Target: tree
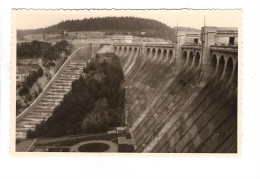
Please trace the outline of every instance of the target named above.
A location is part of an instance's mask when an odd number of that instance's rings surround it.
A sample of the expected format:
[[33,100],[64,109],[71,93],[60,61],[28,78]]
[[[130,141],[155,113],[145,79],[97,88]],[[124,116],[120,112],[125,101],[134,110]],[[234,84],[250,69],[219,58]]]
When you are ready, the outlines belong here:
[[44,73],[43,74],[43,69],[40,67],[39,66],[37,73],[38,71],[38,76],[41,77],[42,77]]

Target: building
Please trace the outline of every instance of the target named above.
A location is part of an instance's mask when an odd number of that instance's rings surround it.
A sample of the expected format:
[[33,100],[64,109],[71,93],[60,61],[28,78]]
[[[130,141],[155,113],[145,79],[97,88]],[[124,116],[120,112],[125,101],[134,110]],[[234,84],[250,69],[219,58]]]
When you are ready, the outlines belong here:
[[111,37],[112,43],[132,43],[133,39],[133,36],[129,35],[112,35]]
[[189,44],[200,45],[201,43],[200,38],[201,40],[200,35],[199,33],[195,33],[193,34],[186,34],[185,39],[185,44]]
[[[204,40],[208,39],[212,45],[223,46],[237,46],[238,44],[238,28],[234,27],[215,27],[205,26],[207,27],[202,27],[202,29],[201,33],[204,33],[204,38],[202,38],[202,42],[203,40],[206,44],[207,42]],[[202,35],[201,37],[203,37]]]

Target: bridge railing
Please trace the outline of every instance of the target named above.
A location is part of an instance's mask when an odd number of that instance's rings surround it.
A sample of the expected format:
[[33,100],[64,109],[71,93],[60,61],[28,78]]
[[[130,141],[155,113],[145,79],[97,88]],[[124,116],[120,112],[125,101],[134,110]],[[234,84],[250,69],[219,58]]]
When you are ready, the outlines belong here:
[[201,49],[201,45],[199,44],[184,44],[180,47],[184,48],[188,48]]
[[175,47],[175,44],[163,43],[157,42],[159,43],[153,43],[155,42],[151,43],[147,42],[143,43],[144,42],[138,42],[134,43],[101,43],[101,45],[107,45],[122,46],[147,46],[152,47],[150,46],[155,47]]
[[[16,118],[16,122],[20,121],[23,117],[24,117],[35,108],[37,104],[38,105],[40,101],[45,95],[47,92],[51,87],[54,82],[58,79],[62,72],[70,63],[73,60],[74,56],[77,57],[77,52],[85,48],[91,47],[89,45],[87,46],[85,46],[78,49],[74,52],[72,54],[63,64],[50,81],[45,87],[38,97],[36,98],[34,102],[19,115]],[[87,64],[87,61],[86,62]]]
[[229,46],[225,45],[212,45],[210,48],[210,50],[220,51],[233,52],[237,53],[238,51],[238,46],[236,45],[227,45]]

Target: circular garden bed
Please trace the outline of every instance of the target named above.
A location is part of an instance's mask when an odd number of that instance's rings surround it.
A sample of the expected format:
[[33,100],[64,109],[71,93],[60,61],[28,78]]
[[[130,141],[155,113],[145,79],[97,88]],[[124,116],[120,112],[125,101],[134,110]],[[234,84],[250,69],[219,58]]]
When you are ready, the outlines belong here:
[[90,140],[92,141],[81,142],[71,147],[70,148],[70,152],[118,152],[118,145],[115,143],[110,141],[100,140]]
[[109,149],[110,147],[110,146],[104,143],[90,143],[83,145],[78,148],[78,151],[81,152],[103,152]]

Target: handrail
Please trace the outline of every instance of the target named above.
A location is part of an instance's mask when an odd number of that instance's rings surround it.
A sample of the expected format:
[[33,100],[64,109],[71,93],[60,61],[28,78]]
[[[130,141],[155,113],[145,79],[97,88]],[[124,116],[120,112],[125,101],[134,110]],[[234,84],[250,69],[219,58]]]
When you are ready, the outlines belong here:
[[89,47],[89,45],[87,46],[85,46],[78,49],[70,55],[71,56],[67,59],[56,73],[52,79],[50,81],[45,87],[38,97],[36,98],[34,102],[19,115],[16,118],[16,122],[20,121],[23,117],[29,113],[31,109],[32,109],[39,103],[41,99],[46,93],[53,83],[60,75],[64,68],[67,67],[71,60],[74,55],[79,51],[87,47]]
[[27,150],[26,152],[30,152],[30,151],[37,141],[37,140],[36,138]]

